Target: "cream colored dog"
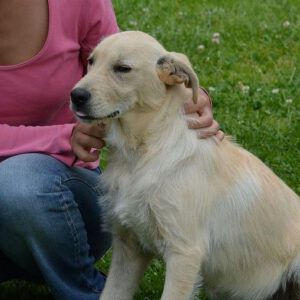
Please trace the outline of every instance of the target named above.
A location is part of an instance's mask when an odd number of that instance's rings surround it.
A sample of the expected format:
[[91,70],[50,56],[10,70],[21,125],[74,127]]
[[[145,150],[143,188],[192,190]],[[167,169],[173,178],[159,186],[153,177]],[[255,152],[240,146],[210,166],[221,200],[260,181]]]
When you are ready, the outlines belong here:
[[198,139],[194,131],[188,129],[182,103],[189,95],[196,100],[198,87],[197,78],[185,55],[167,52],[156,40],[142,32],[122,32],[106,38],[91,54],[88,74],[78,83],[72,93],[72,108],[80,120],[86,122],[107,122],[109,129],[107,140],[111,148],[109,163],[102,179],[109,192],[105,202],[107,215],[112,224],[113,240],[113,257],[106,285],[100,300],[126,300],[132,298],[145,269],[152,257],[158,255],[166,261],[166,275],[162,300],[191,299],[200,278],[213,299],[242,299],[257,300],[268,299],[280,289],[284,290],[287,282],[293,281],[297,284],[300,280],[300,204],[298,196],[258,159],[226,138],[219,144],[215,138]]

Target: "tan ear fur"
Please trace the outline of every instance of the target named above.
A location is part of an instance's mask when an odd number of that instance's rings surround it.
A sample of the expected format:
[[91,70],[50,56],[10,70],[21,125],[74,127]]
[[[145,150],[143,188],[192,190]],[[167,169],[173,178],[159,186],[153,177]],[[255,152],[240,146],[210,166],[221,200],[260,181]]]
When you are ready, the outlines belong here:
[[192,67],[188,59],[185,55],[180,53],[171,52],[166,55],[160,58],[157,62],[157,72],[159,77],[164,83],[168,85],[172,85],[184,83],[187,88],[192,88],[193,94],[193,102],[196,104],[198,96],[198,89],[199,85],[197,76]]

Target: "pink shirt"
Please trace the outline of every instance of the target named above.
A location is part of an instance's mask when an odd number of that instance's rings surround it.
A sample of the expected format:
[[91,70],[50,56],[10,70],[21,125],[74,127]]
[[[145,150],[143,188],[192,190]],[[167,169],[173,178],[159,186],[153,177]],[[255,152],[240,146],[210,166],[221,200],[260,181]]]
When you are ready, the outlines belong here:
[[[75,155],[71,152],[70,139],[75,121],[74,117],[69,108],[70,91],[77,81],[83,76],[86,65],[86,60],[93,47],[97,45],[101,38],[118,31],[118,27],[110,0],[48,0],[49,14],[49,23],[48,34],[45,44],[38,54],[29,60],[16,65],[0,66],[0,161],[12,156],[23,153],[46,153],[71,166],[75,159]],[[87,163],[76,161],[75,165],[90,168],[96,168],[99,162]]]

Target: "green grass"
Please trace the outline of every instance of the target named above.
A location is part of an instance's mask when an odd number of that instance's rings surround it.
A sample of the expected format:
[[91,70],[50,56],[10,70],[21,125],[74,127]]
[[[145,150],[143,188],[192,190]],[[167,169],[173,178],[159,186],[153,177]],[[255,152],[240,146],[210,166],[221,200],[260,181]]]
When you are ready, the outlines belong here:
[[[186,53],[193,64],[202,85],[211,90],[214,106],[214,115],[226,133],[233,136],[239,143],[259,157],[300,195],[300,94],[300,0],[268,0],[262,1],[238,0],[115,0],[114,5],[121,30],[142,30],[156,37],[168,50]],[[162,262],[155,260],[145,275],[136,299],[159,299],[163,285],[164,270]],[[0,299],[39,300],[52,299],[46,289],[21,283],[10,283],[0,287]],[[108,269],[110,253],[98,264],[104,271]],[[212,43],[212,35],[216,32],[220,33],[220,44]],[[291,22],[287,28],[282,24],[286,21]],[[198,49],[198,45],[205,45],[203,50]]]

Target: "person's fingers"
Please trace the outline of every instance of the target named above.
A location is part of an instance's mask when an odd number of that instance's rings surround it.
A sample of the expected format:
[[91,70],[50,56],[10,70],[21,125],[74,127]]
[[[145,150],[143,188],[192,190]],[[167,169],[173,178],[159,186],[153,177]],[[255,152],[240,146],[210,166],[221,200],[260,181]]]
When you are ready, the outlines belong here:
[[99,150],[105,146],[105,143],[102,137],[105,136],[105,130],[104,126],[98,125],[92,124],[94,125],[80,123],[75,125],[72,135],[71,140],[71,146],[74,153],[78,158],[86,162],[90,162],[98,160],[99,155]]
[[192,114],[198,111],[199,107],[198,101],[196,104],[195,104],[189,101],[190,102],[185,102],[184,104],[184,108],[185,114]]
[[83,161],[86,162],[92,162],[96,161],[99,157],[99,152],[97,151],[90,151],[90,149],[85,148],[78,144],[74,146],[73,151],[77,157],[78,158]]
[[188,120],[188,127],[191,129],[199,129],[207,127],[210,127],[213,123],[213,116],[212,112],[210,108],[206,106],[206,108],[205,106],[201,115],[194,115],[193,118],[189,119]]
[[106,133],[106,129],[104,124],[103,123],[95,124],[88,124],[80,123],[76,126],[76,130],[86,134],[87,135],[92,136],[97,138],[101,138],[105,137]]
[[212,107],[212,103],[211,99],[208,94],[203,88],[199,88],[198,99],[197,103],[195,105],[192,101],[188,101],[184,103],[184,108],[185,112],[188,116],[187,121],[189,128],[197,130],[197,134],[199,138],[206,138],[211,136],[215,136],[219,141],[223,140],[225,135],[223,131],[221,131],[218,123],[213,118]]
[[217,134],[216,135],[217,139],[220,141],[222,141],[224,139],[225,135],[225,134],[222,130],[218,130]]
[[208,127],[202,128],[203,129],[198,129],[197,132],[199,138],[206,138],[217,134],[219,130],[219,126],[218,122],[217,122],[213,120],[212,124]]
[[196,104],[191,101],[193,100],[186,101],[184,104],[184,109],[186,114],[191,114],[197,112],[200,116],[202,113],[204,108],[206,107],[211,110],[211,101],[208,95],[200,88],[199,89],[199,90],[197,102]]
[[84,133],[80,132],[78,132],[74,141],[74,143],[78,144],[85,148],[90,148],[88,149],[94,148],[99,150],[105,146],[105,141],[100,138],[88,135]]

